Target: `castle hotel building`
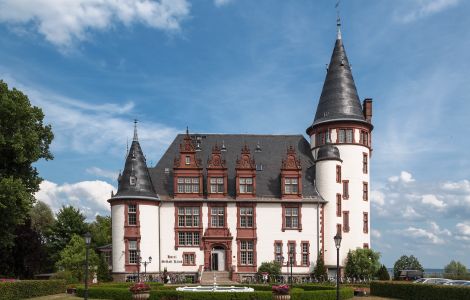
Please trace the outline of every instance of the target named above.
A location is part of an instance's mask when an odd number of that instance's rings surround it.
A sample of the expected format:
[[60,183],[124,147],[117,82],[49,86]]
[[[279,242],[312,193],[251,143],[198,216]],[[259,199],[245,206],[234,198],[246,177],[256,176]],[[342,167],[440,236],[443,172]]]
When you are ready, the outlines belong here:
[[178,134],[155,167],[148,167],[139,142],[136,128],[123,171],[118,180],[118,190],[109,200],[112,213],[112,267],[115,280],[124,280],[138,271],[139,255],[146,261],[149,256],[154,259],[146,267],[147,274],[160,275],[164,270],[200,279],[201,273],[213,271],[226,272],[231,280],[237,281],[254,275],[261,263],[275,260],[282,264],[282,271],[287,272],[286,266],[291,264],[294,276],[309,275],[313,270],[319,252],[323,255],[325,264],[332,274],[336,269],[336,250],[333,237],[339,232],[342,236],[340,255],[340,265],[344,264],[347,252],[351,249],[370,247],[370,176],[372,99],[366,99],[360,102],[340,32],[340,27],[313,122],[306,130],[309,140],[302,135],[200,134],[187,132]]

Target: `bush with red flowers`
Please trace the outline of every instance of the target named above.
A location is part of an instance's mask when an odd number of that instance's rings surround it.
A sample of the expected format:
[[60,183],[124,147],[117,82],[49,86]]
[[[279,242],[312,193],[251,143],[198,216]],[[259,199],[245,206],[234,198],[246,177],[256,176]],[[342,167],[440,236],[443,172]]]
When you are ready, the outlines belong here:
[[272,286],[272,291],[277,295],[285,295],[289,294],[289,286],[284,284],[285,285]]
[[137,293],[141,293],[146,292],[151,290],[149,289],[151,289],[149,285],[142,282],[140,282],[133,285],[129,288],[130,291],[135,294]]

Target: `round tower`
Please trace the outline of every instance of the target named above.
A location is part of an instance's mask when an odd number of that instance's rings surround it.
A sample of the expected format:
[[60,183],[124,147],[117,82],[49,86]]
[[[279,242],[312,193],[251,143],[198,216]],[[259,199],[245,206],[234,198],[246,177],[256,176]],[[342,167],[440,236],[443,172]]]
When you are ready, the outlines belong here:
[[340,251],[340,265],[343,265],[348,251],[358,248],[370,248],[370,203],[369,199],[370,183],[370,171],[369,164],[371,152],[371,134],[373,127],[371,122],[372,112],[372,99],[365,99],[361,105],[353,78],[350,65],[345,51],[338,21],[338,33],[313,123],[308,127],[306,132],[310,136],[312,153],[316,163],[316,184],[318,192],[327,203],[324,207],[324,234],[323,245],[325,264],[330,270],[336,269],[336,250],[333,238],[336,233],[341,233],[342,239]]
[[[159,224],[159,209],[160,201],[154,189],[146,163],[146,160],[138,140],[136,121],[135,120],[133,141],[127,155],[124,169],[118,180],[118,192],[107,201],[111,204],[112,227],[112,248],[113,276],[115,281],[122,281],[133,278],[141,270],[140,259],[147,262],[150,256],[155,261],[160,261],[158,232]],[[147,273],[156,273],[160,271],[158,262],[147,265]]]

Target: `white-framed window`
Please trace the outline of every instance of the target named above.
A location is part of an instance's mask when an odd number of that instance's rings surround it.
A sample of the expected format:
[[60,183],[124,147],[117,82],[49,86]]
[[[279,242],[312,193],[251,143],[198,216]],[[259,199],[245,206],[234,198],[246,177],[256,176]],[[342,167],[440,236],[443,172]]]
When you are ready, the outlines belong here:
[[306,242],[302,242],[301,245],[301,253],[302,255],[301,260],[301,264],[304,266],[308,266],[309,264],[309,244]]
[[137,225],[137,205],[135,204],[129,204],[128,207],[128,225]]
[[129,254],[128,258],[129,260],[129,264],[137,264],[137,241],[135,240],[129,240],[128,243],[128,250]]
[[181,246],[199,246],[200,242],[200,233],[198,232],[193,232],[179,231],[178,234],[178,245]]
[[276,242],[274,246],[276,248],[274,249],[275,255],[275,261],[281,264],[283,263],[282,248],[282,243],[280,242]]
[[177,189],[178,193],[199,193],[199,178],[197,177],[178,177],[177,180]]
[[211,177],[210,180],[210,192],[213,193],[223,193],[224,191],[224,178],[222,177]]
[[199,215],[199,207],[178,207],[178,227],[198,227],[199,225],[200,220]]
[[211,210],[211,227],[224,227],[225,225],[225,208],[223,207],[212,207]]
[[253,178],[251,177],[243,177],[239,178],[239,190],[241,194],[246,193],[253,193]]
[[195,265],[195,253],[183,253],[183,265]]
[[185,163],[186,165],[190,165],[190,156],[185,156]]
[[298,192],[298,178],[285,178],[284,186],[285,188],[285,194],[297,194]]
[[294,229],[299,227],[299,208],[297,207],[286,207],[285,210],[285,227],[290,229]]
[[241,207],[239,208],[240,212],[239,214],[240,216],[240,227],[248,228],[252,228],[253,226],[253,207]]
[[243,265],[253,265],[254,263],[254,242],[250,240],[248,241],[240,241],[240,264]]

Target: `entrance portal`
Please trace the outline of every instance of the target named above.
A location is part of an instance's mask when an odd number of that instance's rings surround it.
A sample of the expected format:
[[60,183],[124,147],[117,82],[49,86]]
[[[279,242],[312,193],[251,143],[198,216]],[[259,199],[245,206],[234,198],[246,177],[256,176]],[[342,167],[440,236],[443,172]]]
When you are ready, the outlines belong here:
[[225,271],[225,250],[223,247],[217,246],[212,249],[211,254],[211,270],[214,271]]

